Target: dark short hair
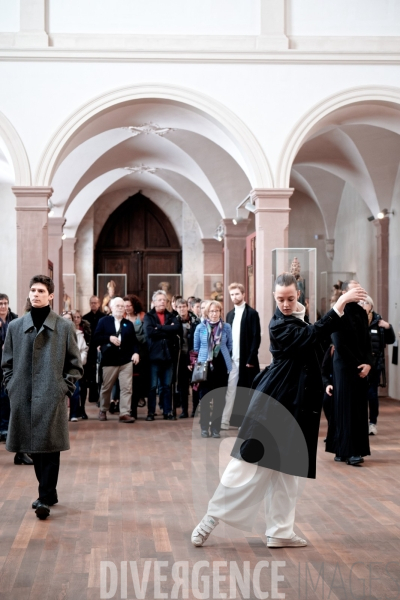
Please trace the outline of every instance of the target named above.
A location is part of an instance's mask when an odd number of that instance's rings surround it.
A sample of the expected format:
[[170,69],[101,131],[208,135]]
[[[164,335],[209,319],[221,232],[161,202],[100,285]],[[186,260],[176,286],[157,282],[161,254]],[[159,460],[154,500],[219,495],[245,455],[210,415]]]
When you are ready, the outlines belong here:
[[275,289],[277,285],[287,287],[294,285],[297,290],[297,281],[294,275],[290,273],[286,272],[285,272],[283,273],[282,273],[276,278],[275,283]]
[[173,295],[171,301],[176,302],[181,299],[182,299],[182,295]]
[[344,293],[345,292],[348,290],[349,284],[354,283],[358,284],[359,283],[357,280],[351,279],[353,280],[347,280],[343,282],[342,281],[341,289]]
[[46,286],[47,289],[49,293],[50,294],[54,293],[55,286],[53,280],[49,277],[45,275],[36,275],[32,277],[29,284],[30,289],[34,283],[41,283]]
[[123,297],[123,301],[131,302],[133,309],[135,314],[138,314],[145,311],[142,303],[139,297],[135,295],[131,294],[129,294]]
[[193,298],[193,299],[189,301],[189,302],[192,308],[195,304],[200,303],[201,305],[202,300],[199,298]]
[[0,293],[0,300],[7,300],[5,301],[9,302],[9,298],[6,294],[2,293]]

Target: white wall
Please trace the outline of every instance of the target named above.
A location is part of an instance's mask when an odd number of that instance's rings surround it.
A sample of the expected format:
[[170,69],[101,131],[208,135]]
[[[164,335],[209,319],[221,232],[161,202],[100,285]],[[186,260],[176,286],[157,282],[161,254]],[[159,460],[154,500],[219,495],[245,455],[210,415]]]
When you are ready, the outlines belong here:
[[15,32],[19,31],[20,27],[20,4],[19,0],[0,0],[0,32]]
[[297,36],[400,36],[400,2],[396,0],[337,0],[333,1],[325,0],[287,0],[287,34]]
[[363,200],[352,187],[347,184],[344,188],[338,214],[335,232],[335,254],[333,262],[333,271],[342,272],[355,272],[360,283],[374,299],[376,298],[377,284],[377,253],[376,228],[374,224],[368,221],[370,211]]
[[16,245],[17,241],[16,218],[16,213],[15,209],[16,203],[16,199],[12,191],[9,183],[0,183],[0,220],[1,224],[0,235],[0,254],[1,258],[0,279],[0,292],[8,295],[10,300],[10,308],[15,312],[17,309],[17,268]]
[[[399,274],[400,270],[400,247],[399,243],[400,237],[400,176],[398,176],[396,185],[394,191],[391,209],[395,214],[390,216],[389,235],[389,315],[381,315],[385,318],[388,318],[394,329],[396,334],[398,343],[400,344],[400,278]],[[389,360],[387,365],[389,373],[389,395],[394,398],[400,400],[400,365],[392,365],[392,347],[389,346]]]
[[260,0],[145,0],[71,0],[64,2],[57,0],[49,0],[49,29],[51,33],[118,33],[158,35],[162,34],[205,35],[258,35],[260,28]]

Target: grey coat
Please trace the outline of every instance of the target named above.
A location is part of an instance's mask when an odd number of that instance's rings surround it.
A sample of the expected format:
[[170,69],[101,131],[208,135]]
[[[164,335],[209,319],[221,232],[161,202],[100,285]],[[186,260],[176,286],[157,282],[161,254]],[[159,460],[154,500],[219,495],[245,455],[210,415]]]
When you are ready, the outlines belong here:
[[82,377],[83,371],[80,354],[77,344],[76,333],[72,323],[60,317],[52,309],[37,334],[30,313],[13,321],[9,325],[3,351],[2,365],[5,385],[10,399],[11,412],[8,431],[6,449],[11,452],[44,453],[69,450],[68,414],[65,396],[74,392],[76,381]]

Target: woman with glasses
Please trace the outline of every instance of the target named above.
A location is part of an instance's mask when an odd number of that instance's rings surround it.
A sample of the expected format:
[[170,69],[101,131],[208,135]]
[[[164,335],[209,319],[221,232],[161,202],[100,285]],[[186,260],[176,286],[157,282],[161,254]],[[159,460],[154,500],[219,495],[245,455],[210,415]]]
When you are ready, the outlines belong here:
[[[208,362],[208,369],[207,380],[199,385],[201,437],[209,438],[209,424],[211,419],[211,437],[220,438],[221,421],[225,400],[225,396],[229,373],[232,367],[231,359],[232,345],[232,335],[231,326],[222,320],[222,304],[217,301],[211,301],[204,310],[204,321],[197,326],[194,336],[194,351],[199,353],[197,359],[200,363]],[[210,414],[210,399],[214,400],[212,416]]]

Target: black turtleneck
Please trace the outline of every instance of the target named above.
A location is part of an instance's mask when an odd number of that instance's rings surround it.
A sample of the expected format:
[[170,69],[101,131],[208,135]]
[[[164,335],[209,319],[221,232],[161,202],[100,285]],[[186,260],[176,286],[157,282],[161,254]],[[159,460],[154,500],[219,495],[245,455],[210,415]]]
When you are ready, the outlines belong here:
[[50,305],[48,305],[44,307],[36,308],[32,307],[31,310],[31,314],[34,325],[38,333],[41,328],[48,315],[50,312]]

